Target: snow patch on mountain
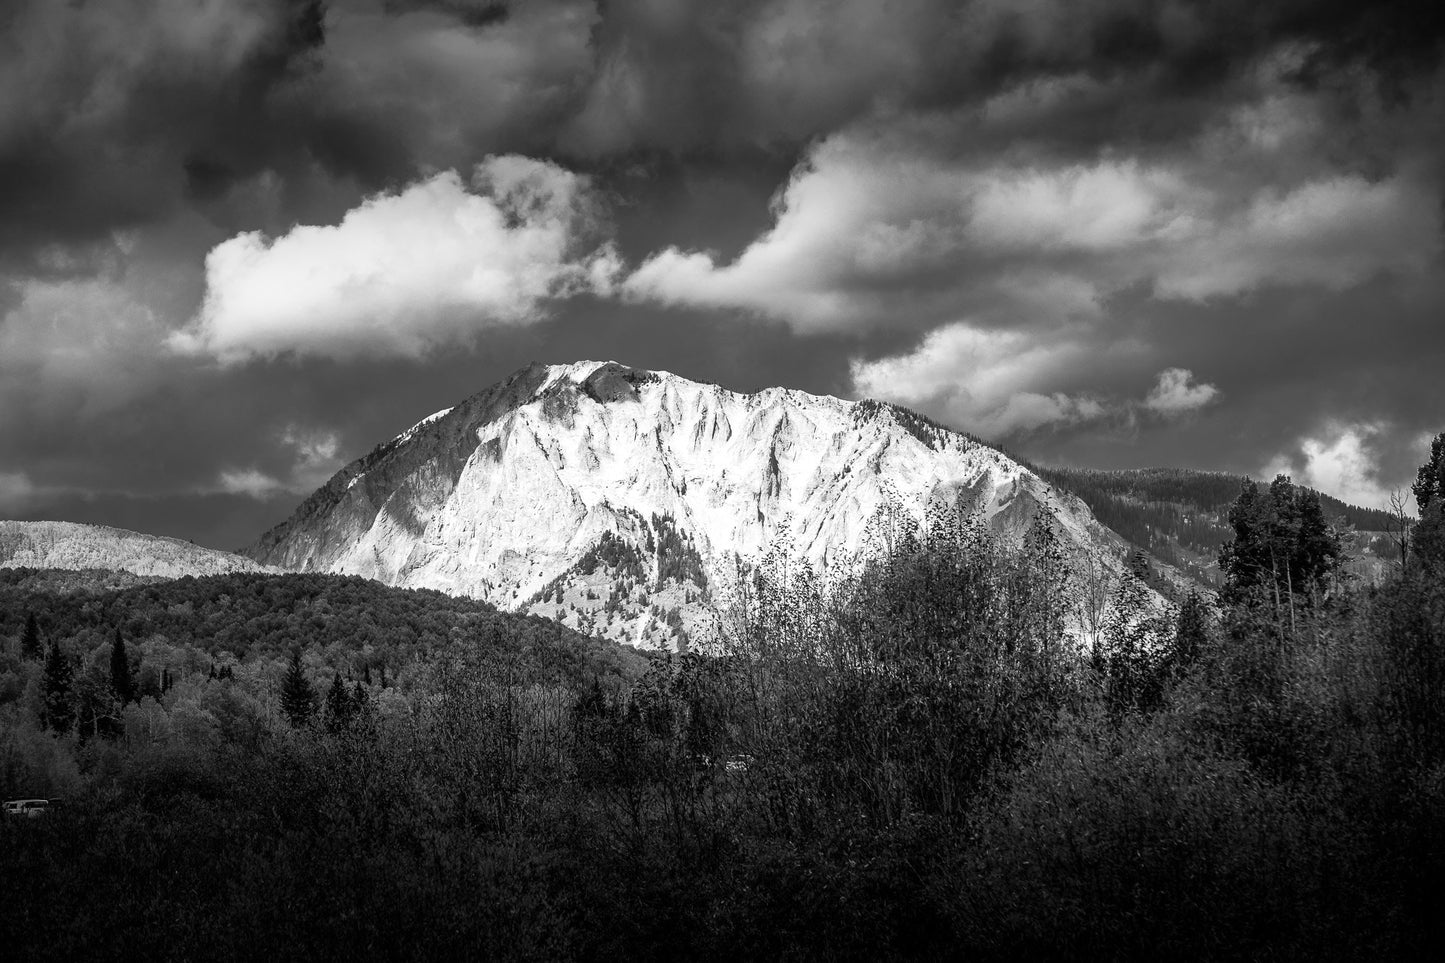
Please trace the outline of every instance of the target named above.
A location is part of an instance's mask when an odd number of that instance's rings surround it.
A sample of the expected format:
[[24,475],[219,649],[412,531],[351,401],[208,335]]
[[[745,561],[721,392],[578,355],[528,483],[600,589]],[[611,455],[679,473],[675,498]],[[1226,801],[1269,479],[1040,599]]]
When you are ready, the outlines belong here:
[[939,504],[976,510],[996,532],[1017,538],[1043,505],[1052,506],[1065,545],[1115,558],[1123,554],[1117,537],[1097,523],[1079,499],[1055,491],[1030,470],[985,444],[896,406],[773,388],[750,394],[607,361],[525,367],[506,381],[425,420],[346,468],[246,552],[258,561],[290,570],[359,574],[403,587],[429,588],[485,599],[504,609],[550,615],[586,631],[637,644],[671,644],[705,629],[714,595],[740,569],[777,546],[823,570],[869,552],[875,517],[888,512],[920,522]]

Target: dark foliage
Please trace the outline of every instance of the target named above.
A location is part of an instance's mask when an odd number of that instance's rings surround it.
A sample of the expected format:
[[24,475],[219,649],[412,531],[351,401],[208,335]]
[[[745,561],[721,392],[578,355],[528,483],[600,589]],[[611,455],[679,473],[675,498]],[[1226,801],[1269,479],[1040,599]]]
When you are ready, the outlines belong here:
[[[1222,575],[1213,564],[1220,551],[1234,536],[1227,512],[1249,480],[1241,476],[1176,469],[1147,469],[1111,472],[1034,467],[1046,481],[1081,498],[1099,520],[1137,546],[1206,584],[1220,584]],[[1318,498],[1326,520],[1361,532],[1384,533],[1392,528],[1390,513],[1350,505],[1321,493]],[[1388,553],[1388,538],[1370,539],[1371,550]]]
[[22,657],[28,659],[37,659],[41,657],[44,651],[41,640],[36,615],[32,612],[27,614],[21,638],[21,649]]
[[[301,653],[299,648],[294,652],[282,684],[280,699],[280,707],[293,728],[302,729],[308,726],[316,711],[314,688],[307,678],[301,660]],[[339,675],[337,681],[339,686]]]
[[632,544],[607,530],[593,547],[588,549],[575,568],[582,574],[591,575],[600,567],[605,567],[619,579],[628,578],[635,582],[645,579],[642,554]]
[[[294,731],[274,709],[283,665],[255,644],[245,660],[194,651],[163,698],[127,705],[117,739],[84,739],[39,730],[41,668],[16,656],[16,632],[0,653],[0,784],[8,794],[66,797],[46,819],[0,822],[0,945],[17,958],[724,960],[749,959],[1433,959],[1445,934],[1436,896],[1445,880],[1445,580],[1418,567],[1371,587],[1335,586],[1284,621],[1246,594],[1218,605],[1190,595],[1172,617],[1130,578],[1119,587],[1092,664],[1068,636],[1071,576],[1046,513],[1016,548],[967,518],[896,533],[893,551],[856,576],[822,575],[780,559],[759,568],[741,595],[725,655],[651,656],[642,672],[606,672],[607,660],[581,661],[587,672],[558,672],[515,639],[454,633],[404,666],[391,656],[353,668],[335,647],[298,648],[290,668],[330,682],[321,724]],[[1281,538],[1275,553],[1308,583],[1321,555],[1303,550],[1309,526],[1251,514],[1245,538]],[[94,591],[37,612],[78,627],[86,605],[117,612],[112,596]],[[131,649],[155,658],[164,648],[128,631]],[[526,637],[528,621],[495,622]]]
[[132,667],[126,651],[125,643],[120,630],[116,629],[112,643],[109,663],[111,686],[122,705],[134,701],[136,684]]
[[69,659],[57,643],[52,642],[48,648],[43,677],[43,703],[41,711],[41,722],[47,728],[59,733],[64,733],[69,731],[75,719],[75,711],[71,689],[74,672]]
[[342,681],[339,673],[334,673],[331,686],[328,690],[323,707],[325,722],[328,732],[337,733],[345,730],[352,722],[356,714],[357,707],[352,695]]
[[1432,442],[1429,460],[1420,467],[1413,490],[1419,511],[1419,521],[1414,527],[1410,540],[1416,561],[1432,574],[1445,575],[1445,433],[1439,433]]
[[[597,673],[635,672],[636,657],[613,644],[584,636],[546,619],[502,613],[486,603],[426,590],[403,590],[353,576],[235,574],[111,588],[107,578],[64,580],[61,592],[52,573],[23,569],[0,570],[0,612],[39,611],[51,637],[64,640],[72,652],[86,651],[111,640],[117,629],[134,640],[162,638],[172,645],[192,646],[212,656],[286,658],[298,647],[321,652],[327,661],[351,672],[388,665],[393,669],[426,658],[460,638],[481,639],[514,652],[537,678],[582,682]],[[0,615],[0,636],[18,633],[19,626]]]
[[679,532],[671,516],[653,514],[648,541],[652,541],[652,532],[656,533],[655,550],[658,561],[658,577],[655,584],[659,588],[668,581],[690,582],[700,589],[706,589],[707,582],[702,559],[689,535]]
[[1317,492],[1296,487],[1282,474],[1264,491],[1254,482],[1246,482],[1228,515],[1235,537],[1220,550],[1219,567],[1226,580],[1220,596],[1228,603],[1272,606],[1277,618],[1284,609],[1293,614],[1298,607],[1318,605],[1333,587],[1344,556],[1338,534],[1327,525]]

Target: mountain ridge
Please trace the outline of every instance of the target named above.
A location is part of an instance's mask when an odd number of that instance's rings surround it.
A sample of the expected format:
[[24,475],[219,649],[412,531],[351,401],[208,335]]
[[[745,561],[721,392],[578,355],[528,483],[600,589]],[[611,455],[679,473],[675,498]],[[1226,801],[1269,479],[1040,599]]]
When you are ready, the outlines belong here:
[[981,441],[895,405],[872,400],[854,401],[779,387],[749,393],[611,362],[588,361],[561,365],[527,365],[503,381],[427,418],[344,468],[246,551],[251,558],[289,570],[362,574],[392,584],[470,594],[508,609],[541,611],[582,627],[649,645],[699,630],[709,597],[738,565],[754,564],[773,544],[786,544],[819,569],[864,552],[868,526],[880,511],[899,511],[919,522],[938,504],[968,505],[999,533],[1016,538],[1045,504],[1051,507],[1068,544],[1122,561],[1123,541],[1096,522],[1081,499],[1054,490],[1030,469]]
[[[1083,499],[1097,518],[1129,542],[1209,588],[1219,585],[1217,558],[1220,548],[1235,536],[1227,514],[1245,482],[1267,483],[1246,476],[1223,472],[1173,468],[1102,470],[1030,465],[1044,480]],[[1325,492],[1312,489],[1319,495],[1326,517],[1345,530],[1354,573],[1371,580],[1379,577],[1392,557],[1391,530],[1398,524],[1387,511],[1349,504]]]
[[181,539],[136,532],[112,527],[60,521],[25,521],[3,520],[0,524],[0,568],[103,569],[131,572],[135,575],[173,578],[181,576],[276,571],[240,554],[202,547]]

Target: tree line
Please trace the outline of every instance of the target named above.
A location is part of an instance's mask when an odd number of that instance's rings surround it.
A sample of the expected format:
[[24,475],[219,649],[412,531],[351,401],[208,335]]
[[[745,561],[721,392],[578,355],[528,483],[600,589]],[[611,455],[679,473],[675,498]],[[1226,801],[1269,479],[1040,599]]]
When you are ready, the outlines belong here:
[[[381,680],[347,648],[250,649],[229,678],[210,679],[200,659],[155,700],[128,704],[120,731],[85,737],[42,729],[37,702],[1,696],[5,791],[50,780],[71,803],[52,820],[3,827],[0,938],[20,951],[75,956],[410,958],[466,955],[529,959],[948,958],[1432,958],[1444,933],[1434,897],[1445,870],[1445,440],[1438,437],[1414,490],[1419,513],[1401,564],[1379,585],[1353,583],[1343,567],[1341,537],[1317,497],[1284,478],[1235,491],[1220,592],[1165,604],[1122,559],[1073,557],[1044,509],[1014,545],[974,518],[940,512],[921,527],[886,519],[888,551],[855,573],[819,572],[781,552],[748,574],[728,603],[726,647],[712,655],[650,656],[632,674],[601,658],[581,672],[540,672],[515,639],[458,631]],[[4,657],[40,672],[24,651],[27,619],[17,615]],[[91,662],[117,667],[112,625]],[[154,644],[126,631],[126,659]]]

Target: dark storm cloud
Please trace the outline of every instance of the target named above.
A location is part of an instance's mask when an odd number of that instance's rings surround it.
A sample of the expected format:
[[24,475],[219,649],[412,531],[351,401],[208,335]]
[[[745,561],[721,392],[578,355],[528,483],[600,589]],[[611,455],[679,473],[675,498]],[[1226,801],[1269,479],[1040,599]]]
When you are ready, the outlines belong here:
[[361,192],[403,183],[425,171],[475,162],[481,154],[512,150],[576,161],[659,151],[687,154],[798,150],[813,138],[875,113],[971,106],[1032,78],[1087,77],[1096,85],[1045,137],[1053,144],[1175,140],[1202,119],[1244,65],[1286,40],[1309,45],[1293,72],[1303,81],[1326,83],[1334,64],[1363,62],[1400,76],[1423,70],[1440,41],[1439,20],[1421,3],[1070,2],[1002,3],[745,0],[737,3],[612,1],[596,5],[548,0],[509,4],[476,0],[257,0],[212,5],[139,0],[110,4],[62,4],[25,0],[10,11],[0,42],[0,84],[0,246],[13,257],[32,253],[40,243],[80,241],[163,218],[185,204],[213,205],[235,185],[270,169],[286,181],[315,181],[314,164]]
[[129,228],[162,218],[186,202],[186,192],[215,191],[223,178],[258,168],[267,139],[267,94],[323,42],[323,8],[319,0],[254,0],[227,5],[135,2],[68,4],[23,0],[9,12],[0,42],[0,226],[0,253],[23,259],[45,243],[86,241],[117,228]]
[[[1445,301],[1440,249],[1445,103],[1436,4],[1231,0],[913,0],[676,0],[328,0],[126,0],[69,4],[22,0],[0,12],[0,514],[49,514],[149,528],[234,547],[246,526],[265,527],[331,468],[532,360],[612,359],[748,389],[780,383],[826,393],[885,393],[1039,457],[1110,466],[1156,462],[1256,471],[1275,466],[1334,479],[1359,455],[1377,461],[1370,482],[1385,487],[1407,470],[1419,438],[1445,410],[1438,377]],[[304,247],[315,264],[337,266],[336,291],[358,300],[344,276],[355,250],[395,252],[402,229],[441,239],[405,207],[430,185],[455,186],[455,209],[487,210],[477,166],[506,153],[532,158],[521,168],[586,185],[587,244],[565,232],[535,290],[572,299],[527,301],[504,326],[456,309],[448,275],[426,288],[446,319],[395,316],[447,338],[410,340],[365,313],[265,267]],[[290,324],[333,323],[298,356],[217,366],[165,348],[204,317],[208,254],[247,255],[238,277],[292,313],[270,324],[271,347],[297,342]],[[232,360],[275,355],[233,324]],[[362,210],[398,213],[394,231],[360,232]],[[580,284],[577,263],[604,267]]]
[[442,12],[455,18],[464,26],[476,28],[489,26],[506,19],[510,12],[508,3],[495,0],[384,0],[383,9],[388,13],[394,14],[424,10],[432,10]]
[[1034,78],[1085,77],[1104,87],[1127,80],[1106,103],[1124,114],[1106,123],[1072,124],[1072,133],[1094,147],[1103,139],[1174,140],[1223,96],[1242,69],[1281,44],[1295,43],[1303,50],[1292,76],[1300,84],[1323,85],[1342,67],[1361,65],[1398,83],[1429,69],[1440,49],[1442,20],[1425,0],[1363,4],[1341,0],[1260,3],[1249,0],[1063,0],[1022,4],[993,0],[924,0],[884,5],[862,0],[649,3],[644,0],[608,0],[594,34],[598,70],[566,143],[597,155],[650,148],[681,152],[734,151],[751,148],[794,149],[811,138],[878,111],[936,110],[971,105]]

